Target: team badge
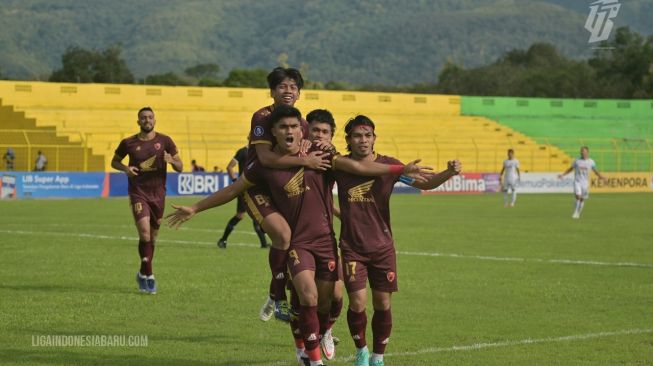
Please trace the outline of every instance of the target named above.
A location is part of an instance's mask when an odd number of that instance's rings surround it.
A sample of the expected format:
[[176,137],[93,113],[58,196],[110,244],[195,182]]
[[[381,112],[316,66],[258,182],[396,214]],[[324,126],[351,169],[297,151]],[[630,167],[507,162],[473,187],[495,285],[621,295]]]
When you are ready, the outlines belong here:
[[155,150],[160,150],[161,146],[161,144],[159,143],[155,143],[154,146]]
[[393,282],[395,280],[396,276],[395,272],[394,272],[390,271],[392,272],[387,272],[386,276],[388,281],[391,282]]
[[136,149],[136,151],[140,151],[141,150],[141,146],[137,146]]
[[336,266],[336,265],[335,261],[329,261],[328,264],[328,268],[330,272],[333,272],[335,270]]
[[256,126],[253,131],[254,136],[259,137],[263,136],[264,132],[264,128],[260,126]]

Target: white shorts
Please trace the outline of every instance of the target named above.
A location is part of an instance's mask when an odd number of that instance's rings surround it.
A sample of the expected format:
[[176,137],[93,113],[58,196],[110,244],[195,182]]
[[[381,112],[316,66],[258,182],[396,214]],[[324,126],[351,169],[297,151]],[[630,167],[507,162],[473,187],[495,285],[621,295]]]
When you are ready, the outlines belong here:
[[578,182],[574,182],[574,195],[582,197],[584,199],[588,199],[589,197],[589,185],[587,184],[582,184]]
[[511,190],[515,191],[516,185],[517,185],[517,181],[515,180],[505,180],[504,179],[502,188],[504,192]]

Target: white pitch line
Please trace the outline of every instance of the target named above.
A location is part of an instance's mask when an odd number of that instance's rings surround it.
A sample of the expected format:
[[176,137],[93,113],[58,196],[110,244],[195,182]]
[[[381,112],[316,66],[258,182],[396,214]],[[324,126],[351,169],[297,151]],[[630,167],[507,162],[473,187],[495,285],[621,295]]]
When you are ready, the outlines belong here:
[[[623,262],[605,262],[589,260],[554,259],[528,258],[467,255],[452,253],[424,252],[396,251],[400,255],[430,257],[439,257],[465,259],[471,259],[491,261],[512,262],[519,262],[524,263],[529,262],[553,264],[566,264],[579,265],[602,266],[625,267],[648,268],[653,268],[653,264],[647,263]],[[14,234],[19,235],[46,235],[89,238],[111,240],[136,240],[136,236],[116,236],[82,233],[48,232],[39,231],[13,230],[4,230],[0,229],[0,233]],[[161,239],[157,239],[158,243],[186,244],[187,245],[216,245],[216,242]],[[228,243],[232,246],[260,248],[260,245],[247,243]]]
[[[549,343],[553,343],[579,341],[598,338],[611,337],[623,335],[632,335],[653,333],[653,329],[629,329],[609,332],[588,333],[584,334],[556,337],[534,338],[530,338],[519,340],[495,342],[487,342],[464,345],[458,345],[447,347],[430,347],[415,351],[387,353],[384,355],[390,358],[447,352],[475,351],[490,348],[510,347],[515,346]],[[260,364],[256,366],[269,366],[286,365],[289,361],[276,361],[272,363]],[[342,359],[337,360],[341,362],[349,362],[355,359],[355,355],[350,355]]]

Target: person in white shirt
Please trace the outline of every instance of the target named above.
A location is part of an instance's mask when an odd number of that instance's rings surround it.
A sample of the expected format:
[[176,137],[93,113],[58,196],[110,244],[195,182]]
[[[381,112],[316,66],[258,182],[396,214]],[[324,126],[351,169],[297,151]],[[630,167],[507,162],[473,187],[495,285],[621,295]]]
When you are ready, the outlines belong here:
[[500,180],[503,192],[504,192],[504,207],[514,207],[517,195],[516,189],[516,185],[520,178],[519,161],[514,158],[514,149],[509,149],[507,153],[508,155],[508,159],[504,160],[502,169],[500,175]]
[[574,192],[576,200],[574,213],[573,213],[572,218],[577,219],[579,218],[584,206],[584,201],[589,198],[589,173],[591,169],[602,181],[604,178],[596,168],[596,165],[593,159],[589,158],[589,149],[587,146],[583,146],[580,151],[581,157],[574,160],[571,166],[563,173],[559,175],[559,179],[561,179],[573,170],[574,172]]

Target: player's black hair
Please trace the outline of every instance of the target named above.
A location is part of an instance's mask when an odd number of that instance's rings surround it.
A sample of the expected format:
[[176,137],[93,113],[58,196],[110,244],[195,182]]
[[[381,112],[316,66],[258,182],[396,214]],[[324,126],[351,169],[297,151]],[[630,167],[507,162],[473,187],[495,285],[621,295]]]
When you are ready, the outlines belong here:
[[147,106],[142,108],[138,111],[137,116],[140,116],[141,113],[145,111],[149,111],[153,113],[154,113],[153,109],[151,107]]
[[300,71],[294,68],[289,68],[277,67],[270,72],[267,77],[267,80],[270,90],[274,90],[284,79],[288,78],[295,81],[298,89],[301,90],[304,85],[304,81]]
[[310,123],[315,121],[329,124],[331,128],[331,135],[334,136],[336,128],[336,124],[332,114],[328,110],[322,109],[317,109],[308,113],[306,117],[307,121]]
[[589,147],[587,146],[583,146],[582,145],[581,150],[584,149],[586,149],[589,153]]
[[[349,120],[345,126],[345,133],[347,138],[349,138],[351,132],[355,127],[362,126],[367,126],[371,127],[373,131],[373,135],[376,136],[375,131],[374,133],[375,128],[375,124],[371,119],[366,116],[362,115],[358,115]],[[351,146],[347,143],[347,150],[351,152]]]
[[272,112],[268,117],[267,121],[270,128],[273,128],[275,124],[279,122],[283,118],[294,117],[301,121],[302,116],[300,111],[296,108],[290,106],[284,105],[276,106]]
[[508,151],[508,153],[514,153],[514,150],[511,148],[509,148]]

